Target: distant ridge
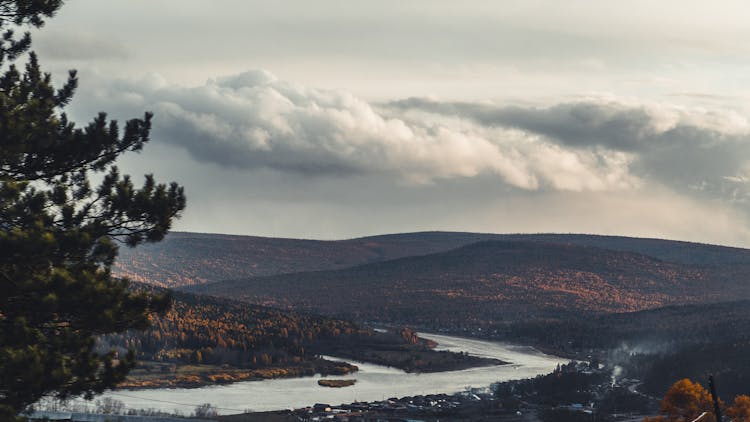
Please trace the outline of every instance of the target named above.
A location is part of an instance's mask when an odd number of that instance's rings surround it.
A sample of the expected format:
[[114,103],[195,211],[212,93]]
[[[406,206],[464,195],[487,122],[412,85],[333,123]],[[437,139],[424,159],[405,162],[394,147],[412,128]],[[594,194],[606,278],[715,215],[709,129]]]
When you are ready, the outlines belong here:
[[174,232],[167,236],[162,242],[140,246],[136,249],[122,248],[115,267],[117,274],[138,281],[165,287],[173,287],[246,277],[263,276],[308,271],[346,268],[371,262],[378,262],[408,256],[421,255],[449,250],[474,242],[495,238],[499,235],[488,234],[428,232],[423,239],[398,235],[342,240],[328,241],[180,232]]
[[638,253],[674,263],[701,266],[750,265],[750,250],[730,247],[668,240],[577,234],[500,234],[435,231],[371,236],[346,240],[328,241],[275,238],[248,236],[175,232],[159,243],[142,246],[136,249],[122,248],[115,269],[117,274],[139,281],[161,286],[173,287],[213,282],[224,280],[323,270],[332,270],[412,256],[425,255],[447,251],[476,242],[491,240],[513,240],[589,246],[612,250]]
[[561,316],[566,313],[604,313],[638,311],[674,304],[715,302],[749,296],[748,283],[734,273],[738,268],[733,265],[690,265],[666,261],[643,254],[581,245],[543,242],[538,238],[534,240],[494,240],[477,242],[444,252],[403,258],[336,270],[306,272],[226,281],[189,288],[193,292],[237,298],[251,302],[364,320],[414,323],[439,326],[449,326],[466,323],[491,324],[499,321]]

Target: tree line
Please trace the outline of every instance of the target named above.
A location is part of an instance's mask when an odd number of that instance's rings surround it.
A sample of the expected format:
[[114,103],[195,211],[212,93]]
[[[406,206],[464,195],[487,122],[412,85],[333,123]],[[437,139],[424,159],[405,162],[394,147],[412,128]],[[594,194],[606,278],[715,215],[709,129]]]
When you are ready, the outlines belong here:
[[120,351],[135,350],[137,359],[150,361],[200,364],[229,365],[240,368],[257,368],[298,363],[310,357],[312,346],[321,340],[370,336],[373,332],[348,321],[298,313],[236,302],[224,299],[174,292],[172,309],[162,315],[154,315],[148,328],[144,330],[135,330],[103,336],[99,341],[99,347],[103,350],[115,349]]

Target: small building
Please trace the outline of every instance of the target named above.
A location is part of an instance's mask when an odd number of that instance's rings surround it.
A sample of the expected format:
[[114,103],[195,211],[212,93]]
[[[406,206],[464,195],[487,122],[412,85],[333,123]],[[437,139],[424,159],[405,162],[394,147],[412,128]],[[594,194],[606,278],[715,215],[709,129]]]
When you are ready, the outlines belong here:
[[330,412],[331,410],[331,404],[317,403],[313,406],[313,411],[316,412]]

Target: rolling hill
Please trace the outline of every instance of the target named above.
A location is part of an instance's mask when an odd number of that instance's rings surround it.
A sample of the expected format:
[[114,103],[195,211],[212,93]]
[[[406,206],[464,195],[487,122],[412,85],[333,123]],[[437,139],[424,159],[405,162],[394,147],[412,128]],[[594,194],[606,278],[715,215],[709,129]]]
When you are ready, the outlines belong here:
[[470,233],[428,234],[421,236],[392,236],[333,241],[308,240],[175,232],[167,236],[162,242],[140,246],[134,249],[122,247],[114,269],[116,274],[136,281],[164,287],[174,287],[247,277],[263,276],[297,272],[345,268],[366,263],[383,261],[407,256],[428,254],[447,250],[496,236]]
[[[444,252],[402,258],[336,270],[316,271],[224,281],[190,288],[193,292],[237,298],[253,303],[320,313],[362,320],[419,324],[447,327],[463,325],[491,325],[498,322],[534,318],[556,317],[568,313],[607,313],[636,311],[683,303],[702,303],[750,297],[750,287],[741,276],[745,264],[737,257],[713,256],[708,263],[690,263],[670,262],[642,254],[567,243],[545,243],[539,238],[532,241],[495,240],[478,242]],[[677,255],[690,262],[691,249],[703,246],[682,245],[687,251]],[[719,258],[738,260],[739,264],[716,265]],[[726,248],[741,258],[745,251]],[[619,239],[597,239],[601,242],[615,242]],[[630,245],[641,246],[634,239]]]
[[173,287],[235,279],[324,270],[334,270],[406,257],[439,253],[477,242],[490,240],[527,241],[596,247],[616,251],[639,253],[673,263],[705,267],[750,267],[750,251],[745,249],[668,240],[573,234],[493,234],[450,232],[426,232],[384,235],[345,240],[323,241],[176,232],[169,235],[164,241],[131,249],[123,246],[115,266],[115,274],[158,286]]

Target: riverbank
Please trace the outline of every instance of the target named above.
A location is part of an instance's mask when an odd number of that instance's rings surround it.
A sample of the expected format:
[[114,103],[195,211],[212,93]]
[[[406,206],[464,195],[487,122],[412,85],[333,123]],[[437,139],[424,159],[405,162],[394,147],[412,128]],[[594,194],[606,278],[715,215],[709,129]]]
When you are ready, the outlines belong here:
[[321,354],[397,368],[409,373],[427,373],[456,371],[480,367],[508,364],[508,362],[490,357],[484,357],[455,350],[442,350],[438,348],[439,342],[424,336],[407,327],[393,328],[386,330],[377,330],[374,335],[366,337],[357,337],[335,341],[329,340],[320,341],[315,345],[314,350]]
[[472,355],[467,353],[444,350],[433,350],[437,343],[429,342],[429,346],[421,343],[413,344],[389,344],[373,343],[347,344],[340,345],[336,344],[326,345],[325,354],[339,358],[348,359],[396,368],[408,373],[431,373],[457,371],[474,368],[509,364],[507,362],[499,359]]
[[258,381],[272,379],[310,377],[317,374],[322,376],[351,374],[358,370],[357,366],[337,359],[350,360],[400,369],[408,373],[431,373],[457,371],[474,368],[507,364],[507,362],[495,358],[481,357],[461,352],[435,349],[438,343],[432,340],[418,337],[416,332],[403,328],[367,336],[353,336],[347,339],[341,338],[328,341],[318,341],[315,345],[310,347],[310,353],[324,356],[307,359],[291,364],[258,368],[239,368],[228,365],[190,364],[176,362],[141,362],[118,388],[131,390],[159,388],[194,388],[248,381]]
[[[220,422],[258,422],[265,421],[290,422],[304,420],[360,420],[364,421],[387,420],[414,420],[451,422],[456,421],[533,421],[538,422],[536,411],[529,406],[509,408],[504,408],[501,402],[489,392],[469,391],[456,394],[439,394],[388,399],[375,402],[358,402],[333,406],[320,403],[313,406],[293,410],[269,412],[257,412],[217,417]],[[524,410],[519,416],[519,410]]]
[[219,417],[220,422],[233,422],[323,420],[371,421],[376,420],[411,420],[451,422],[465,421],[542,422],[585,422],[594,420],[616,422],[639,421],[658,412],[658,400],[649,398],[631,390],[634,380],[621,380],[613,382],[613,367],[583,362],[572,362],[556,369],[553,373],[529,379],[498,383],[489,388],[470,389],[454,394],[434,394],[397,397],[367,402],[362,401],[345,404],[334,405],[319,403],[302,408],[278,412],[257,412]]
[[96,398],[109,397],[123,401],[128,408],[139,409],[154,408],[167,411],[179,409],[185,412],[193,411],[196,403],[210,403],[216,406],[221,414],[237,414],[248,408],[255,412],[273,411],[308,406],[312,403],[351,403],[359,401],[375,402],[388,397],[400,397],[435,394],[453,394],[463,391],[468,387],[485,387],[499,381],[529,378],[552,372],[559,364],[567,363],[566,359],[546,355],[530,347],[430,334],[424,336],[439,343],[437,350],[447,349],[456,352],[465,352],[471,355],[496,359],[511,363],[504,365],[496,365],[456,371],[425,373],[408,373],[395,368],[355,361],[349,362],[359,367],[358,371],[345,377],[358,380],[354,386],[334,389],[318,386],[317,381],[323,378],[319,375],[300,378],[282,378],[208,386],[199,388],[159,388],[107,393]]
[[273,379],[305,377],[309,377],[319,374],[324,376],[333,375],[338,376],[352,374],[358,370],[358,366],[345,362],[317,358],[290,366],[286,366],[252,369],[233,368],[225,366],[205,365],[167,365],[156,362],[142,362],[137,369],[133,370],[126,380],[118,386],[119,389],[136,390],[160,388],[197,388],[214,385],[221,385],[245,381],[257,381]]

